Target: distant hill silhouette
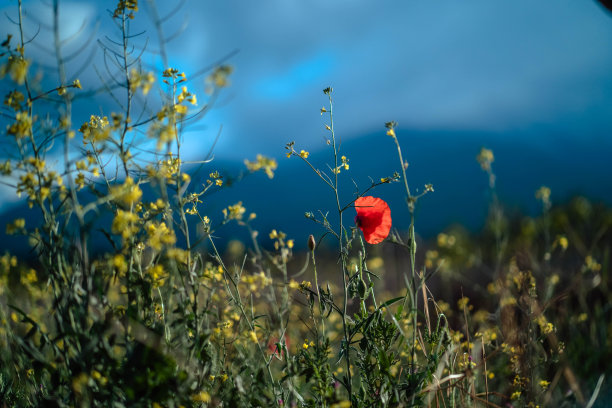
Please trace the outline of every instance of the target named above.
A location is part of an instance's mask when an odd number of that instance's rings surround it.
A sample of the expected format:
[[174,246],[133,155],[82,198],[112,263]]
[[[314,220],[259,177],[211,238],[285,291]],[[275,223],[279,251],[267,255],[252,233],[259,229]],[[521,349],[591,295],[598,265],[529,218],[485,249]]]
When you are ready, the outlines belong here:
[[[417,209],[416,231],[425,238],[432,237],[449,225],[459,223],[472,230],[480,228],[486,216],[489,200],[487,178],[475,159],[482,146],[492,149],[495,155],[494,169],[500,198],[509,210],[535,214],[541,209],[534,197],[535,190],[544,184],[552,189],[552,202],[563,202],[575,195],[583,195],[593,200],[612,204],[612,172],[608,169],[612,150],[612,142],[606,137],[589,136],[589,143],[578,141],[575,137],[560,135],[539,135],[515,137],[509,134],[439,131],[413,131],[399,129],[398,133],[405,158],[409,163],[407,174],[412,193],[421,192],[425,183],[433,183],[435,191],[420,199]],[[258,215],[253,224],[264,244],[271,229],[282,230],[295,240],[298,247],[305,247],[308,234],[322,235],[322,228],[304,217],[304,212],[328,211],[333,221],[335,202],[331,191],[299,158],[285,158],[283,146],[279,146],[279,167],[273,180],[258,172],[206,198],[200,209],[216,223],[222,219],[222,208],[241,200],[249,213],[254,212]],[[340,173],[342,201],[349,201],[355,189],[352,180],[363,190],[370,184],[369,176],[376,180],[400,170],[395,147],[391,139],[382,132],[342,142],[342,153],[350,159],[350,171]],[[22,204],[0,213],[0,250],[7,249],[12,252],[27,253],[26,238],[4,235],[4,225],[17,217],[24,217],[30,227],[41,221],[39,212]],[[409,224],[408,211],[405,205],[403,183],[382,186],[368,194],[380,196],[390,204],[395,229],[406,230]],[[326,163],[332,163],[331,148],[321,143],[318,150],[313,146],[297,146],[310,151],[310,161],[322,170],[327,170]],[[210,170],[215,169],[234,175],[244,170],[244,163],[216,160],[210,164]],[[246,231],[229,224],[216,234],[222,242],[233,238],[248,239]],[[192,178],[193,186],[205,182],[208,168]],[[345,225],[353,225],[354,211],[350,210],[344,219]],[[106,239],[101,235],[92,242],[95,246],[105,245]],[[98,222],[98,226],[110,223],[109,217]]]

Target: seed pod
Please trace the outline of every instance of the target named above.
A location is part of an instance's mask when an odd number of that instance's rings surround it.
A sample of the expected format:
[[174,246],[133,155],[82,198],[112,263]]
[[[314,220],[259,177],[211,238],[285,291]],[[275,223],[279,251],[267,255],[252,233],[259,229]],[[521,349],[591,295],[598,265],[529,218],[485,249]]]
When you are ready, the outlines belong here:
[[316,244],[316,242],[314,236],[311,234],[308,239],[308,247],[312,253],[314,251]]

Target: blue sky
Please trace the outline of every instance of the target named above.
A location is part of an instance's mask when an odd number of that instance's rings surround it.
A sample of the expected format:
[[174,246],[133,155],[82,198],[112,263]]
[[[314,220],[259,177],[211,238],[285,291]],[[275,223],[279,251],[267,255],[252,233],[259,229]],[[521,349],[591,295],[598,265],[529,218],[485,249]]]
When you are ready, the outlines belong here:
[[[314,1],[276,0],[253,2],[239,0],[207,1],[190,0],[163,26],[167,36],[188,25],[183,34],[168,44],[170,62],[188,75],[234,51],[238,52],[229,61],[235,68],[231,87],[204,123],[211,131],[203,138],[200,126],[192,143],[205,145],[222,123],[225,129],[216,154],[237,159],[257,151],[273,154],[290,139],[311,146],[321,139],[321,121],[317,111],[323,103],[320,90],[329,85],[335,88],[337,127],[345,138],[358,137],[380,128],[383,122],[393,119],[406,129],[452,129],[517,133],[542,127],[584,134],[609,132],[612,127],[612,42],[612,19],[593,1],[532,1],[492,2],[487,0],[426,2],[422,1]],[[99,22],[98,37],[114,36],[114,26],[99,2],[92,1],[60,1],[63,37],[75,33],[85,20],[84,38]],[[149,26],[147,2],[143,2],[132,32],[148,29],[137,41],[156,49],[157,35]],[[25,1],[28,16],[43,22],[49,21],[50,9],[40,0]],[[175,7],[179,2],[158,2],[161,16]],[[85,83],[97,83],[96,73],[91,69],[80,78]],[[102,52],[93,45],[94,65],[102,69]],[[204,90],[201,77],[191,84],[200,91]],[[51,37],[42,35],[36,40],[41,45]],[[39,48],[31,47],[33,52],[45,55]]]
[[[544,174],[564,176],[568,181],[545,180],[541,183],[560,184],[568,193],[609,189],[610,175],[601,176],[601,163],[591,166],[591,151],[602,156],[612,152],[612,18],[594,1],[557,0],[497,2],[488,0],[452,1],[269,0],[256,2],[239,0],[207,1],[188,0],[164,25],[166,36],[187,28],[168,45],[170,63],[188,75],[232,53],[228,62],[235,67],[231,87],[223,92],[213,111],[201,123],[186,132],[186,160],[202,159],[221,125],[224,130],[214,152],[217,160],[239,162],[260,152],[278,158],[283,171],[284,146],[289,140],[314,154],[326,148],[324,122],[318,110],[327,102],[321,90],[331,85],[334,89],[336,131],[343,142],[384,135],[383,122],[396,120],[409,158],[419,154],[420,147],[444,149],[444,139],[418,143],[430,137],[465,138],[467,144],[509,146],[516,144],[550,155],[571,159],[559,164],[559,171],[547,168]],[[111,20],[98,1],[61,1],[62,37],[70,36],[85,22],[81,39],[96,31],[98,38],[117,35]],[[94,42],[76,58],[74,66],[91,58],[93,64],[78,76],[85,87],[99,82],[94,68],[103,69],[102,50]],[[132,32],[147,30],[135,40],[156,49],[157,36],[149,24],[150,7],[143,0]],[[46,2],[32,0],[24,2],[29,21],[49,22],[50,12]],[[80,106],[77,117],[114,110],[109,98]],[[53,62],[43,49],[49,46],[50,35],[39,35],[29,54],[38,60]],[[532,166],[534,172],[541,171],[535,162],[521,163],[520,156],[513,162],[498,164],[509,170],[515,165]],[[204,80],[200,77],[189,83],[204,102]],[[179,2],[158,2],[162,16]],[[472,166],[476,151],[460,157],[465,166]],[[435,163],[452,174],[457,163]],[[579,169],[578,178],[565,177],[571,167]],[[2,9],[13,17],[16,1]],[[161,66],[159,58],[146,57],[151,66]],[[574,157],[569,150],[578,146],[584,154]],[[78,43],[67,47],[67,52],[78,50]],[[112,9],[114,0],[103,4]],[[365,178],[366,174],[355,173],[355,177]],[[412,131],[421,136],[411,139]]]

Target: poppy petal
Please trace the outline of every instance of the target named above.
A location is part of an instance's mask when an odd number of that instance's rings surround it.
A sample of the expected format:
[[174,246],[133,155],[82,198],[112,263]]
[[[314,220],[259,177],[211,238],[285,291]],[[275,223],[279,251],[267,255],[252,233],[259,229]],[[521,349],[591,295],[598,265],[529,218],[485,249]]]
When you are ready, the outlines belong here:
[[377,244],[383,241],[389,234],[392,222],[390,209],[387,203],[383,200],[379,198],[370,196],[359,197],[355,202],[355,207],[357,214],[355,219],[358,226],[363,233],[366,241],[371,244]]

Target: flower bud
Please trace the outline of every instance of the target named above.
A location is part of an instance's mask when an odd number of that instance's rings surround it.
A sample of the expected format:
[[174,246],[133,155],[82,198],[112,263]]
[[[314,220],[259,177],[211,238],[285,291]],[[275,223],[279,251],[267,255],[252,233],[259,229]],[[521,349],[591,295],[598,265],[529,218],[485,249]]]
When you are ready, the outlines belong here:
[[309,248],[311,252],[313,252],[316,246],[316,242],[314,236],[311,234],[308,239],[308,248]]

